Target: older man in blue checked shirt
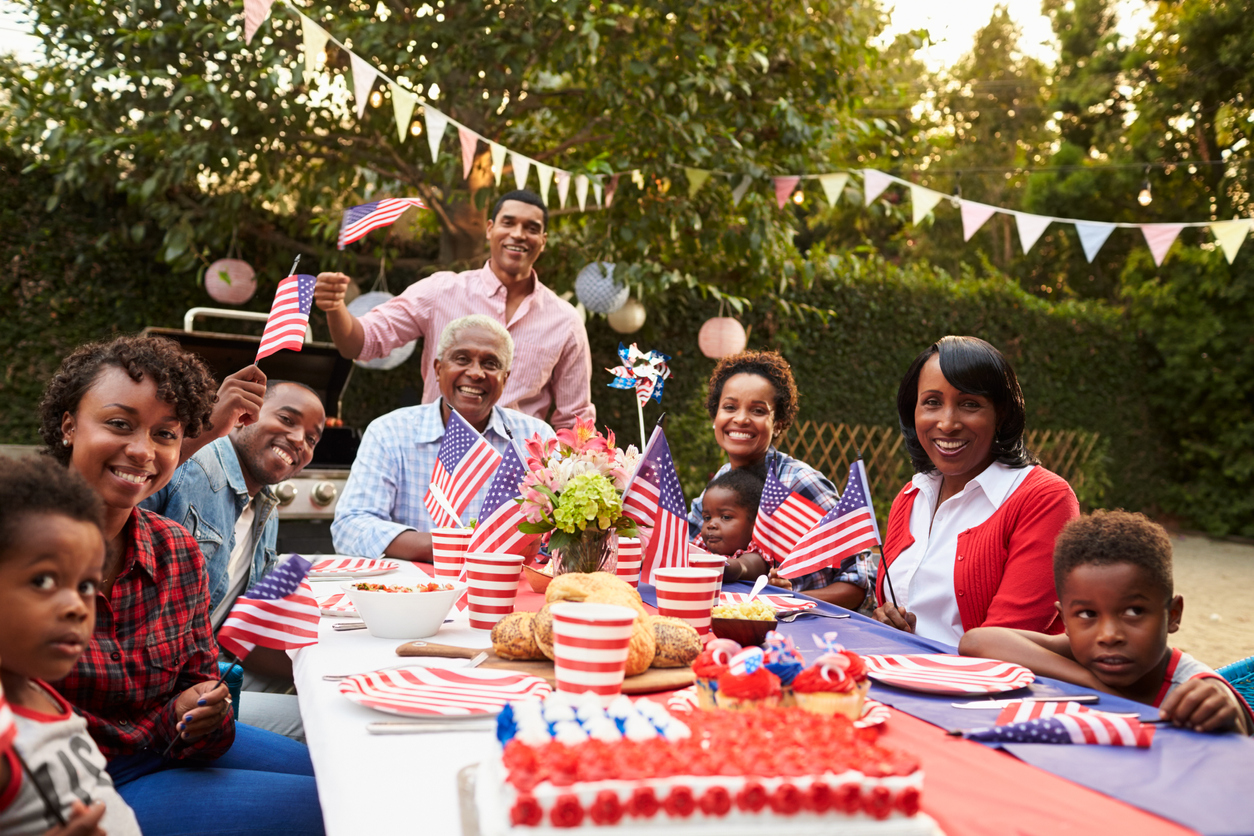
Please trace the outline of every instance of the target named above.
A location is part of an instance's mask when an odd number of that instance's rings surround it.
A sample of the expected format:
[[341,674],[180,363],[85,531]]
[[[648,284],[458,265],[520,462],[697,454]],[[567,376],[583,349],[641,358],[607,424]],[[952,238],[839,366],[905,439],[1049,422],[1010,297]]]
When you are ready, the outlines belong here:
[[[434,524],[423,502],[452,407],[498,451],[506,451],[511,435],[519,443],[537,433],[545,439],[555,436],[550,425],[516,410],[496,406],[509,375],[513,357],[513,341],[507,330],[491,317],[478,314],[455,319],[443,330],[433,362],[441,396],[436,402],[397,410],[374,420],[365,432],[345,490],[337,506],[331,533],[337,553],[375,558],[382,556],[430,563],[432,555],[430,531]],[[462,517],[463,525],[478,516],[491,481],[473,498]]]

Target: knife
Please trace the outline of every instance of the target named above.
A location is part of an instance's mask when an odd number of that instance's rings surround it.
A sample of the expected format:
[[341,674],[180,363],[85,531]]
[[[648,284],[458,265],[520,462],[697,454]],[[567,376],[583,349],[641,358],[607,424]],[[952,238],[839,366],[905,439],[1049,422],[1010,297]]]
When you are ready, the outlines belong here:
[[951,706],[964,709],[978,709],[1003,708],[1012,703],[1021,702],[1073,702],[1087,704],[1099,702],[1100,696],[1096,694],[1085,694],[1085,695],[1028,697],[1017,699],[985,700],[979,700],[967,702],[953,702]]
[[396,651],[399,656],[420,656],[450,658],[462,658],[471,659],[482,653],[490,652],[492,648],[476,648],[453,646],[421,641],[414,641],[400,645]]

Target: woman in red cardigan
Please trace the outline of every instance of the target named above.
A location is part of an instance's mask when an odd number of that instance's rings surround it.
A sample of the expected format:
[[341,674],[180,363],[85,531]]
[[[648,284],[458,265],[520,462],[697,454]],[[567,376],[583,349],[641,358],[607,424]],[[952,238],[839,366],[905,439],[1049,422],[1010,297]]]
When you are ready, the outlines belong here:
[[974,337],[946,336],[916,357],[899,388],[897,403],[901,430],[916,473],[893,502],[884,539],[883,562],[877,583],[876,620],[953,646],[972,627],[996,625],[1052,633],[1061,632],[1052,573],[1054,539],[1067,521],[1079,515],[1078,501],[1066,481],[1041,467],[1024,443],[1025,405],[1016,375],[1005,357],[992,345]]

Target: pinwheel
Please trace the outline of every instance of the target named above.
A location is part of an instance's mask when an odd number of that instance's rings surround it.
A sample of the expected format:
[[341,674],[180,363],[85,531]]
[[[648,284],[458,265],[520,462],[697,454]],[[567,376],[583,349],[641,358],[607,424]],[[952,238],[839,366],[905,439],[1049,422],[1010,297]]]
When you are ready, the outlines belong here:
[[606,370],[615,375],[615,379],[607,385],[613,388],[626,389],[635,389],[636,393],[642,443],[641,450],[648,444],[644,429],[643,406],[651,397],[660,404],[665,380],[671,375],[667,362],[671,357],[656,351],[642,352],[634,342],[629,348],[619,344],[618,352],[623,364]]

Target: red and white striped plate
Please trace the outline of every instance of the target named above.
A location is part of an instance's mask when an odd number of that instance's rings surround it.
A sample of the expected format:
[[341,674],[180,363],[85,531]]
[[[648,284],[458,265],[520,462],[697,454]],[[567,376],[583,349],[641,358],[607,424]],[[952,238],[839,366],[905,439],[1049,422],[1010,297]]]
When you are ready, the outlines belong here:
[[[806,610],[816,607],[818,605],[813,601],[786,596],[774,595],[759,595],[758,598],[778,612],[792,612]],[[748,600],[748,593],[728,592],[720,592],[719,604],[724,606],[737,604]]]
[[384,712],[404,716],[478,717],[497,715],[507,702],[549,694],[551,688],[544,680],[537,677],[504,670],[421,668],[406,669],[359,674],[341,682],[339,691],[352,702]]
[[318,599],[321,615],[334,616],[355,616],[359,614],[345,592],[341,592],[322,598]]
[[342,557],[335,557],[317,561],[311,567],[308,575],[311,580],[328,577],[341,577],[345,576],[364,577],[386,574],[399,568],[399,564],[391,560],[376,560],[364,558]]
[[[853,725],[859,728],[865,728],[882,724],[888,719],[890,712],[887,706],[875,700],[865,699],[861,716]],[[667,701],[667,709],[673,713],[689,713],[697,708],[696,685],[674,692]]]
[[912,655],[863,655],[869,677],[882,684],[923,692],[950,695],[998,693],[1023,688],[1034,681],[1035,675],[1026,668],[1016,664],[989,659],[935,654]]

